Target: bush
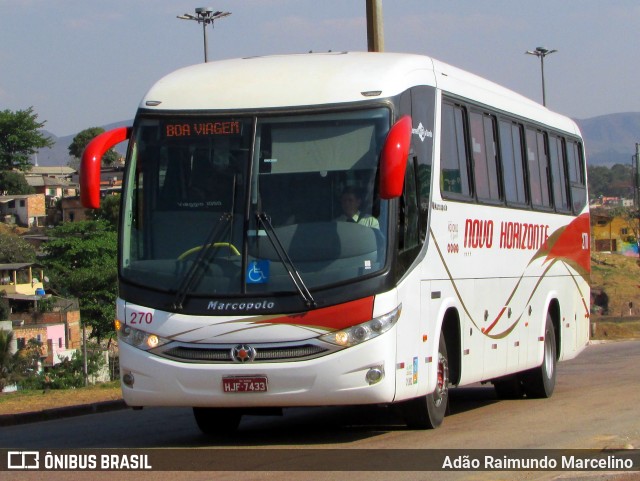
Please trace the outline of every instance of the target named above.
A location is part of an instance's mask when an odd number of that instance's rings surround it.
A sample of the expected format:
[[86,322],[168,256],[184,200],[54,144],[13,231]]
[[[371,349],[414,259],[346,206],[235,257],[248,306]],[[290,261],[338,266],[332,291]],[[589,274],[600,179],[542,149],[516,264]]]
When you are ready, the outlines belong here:
[[[18,384],[21,389],[64,389],[79,388],[84,386],[83,359],[81,350],[76,350],[70,359],[66,359],[43,372],[25,379]],[[104,365],[105,361],[99,349],[88,349],[87,358],[87,368],[89,377],[97,374]]]

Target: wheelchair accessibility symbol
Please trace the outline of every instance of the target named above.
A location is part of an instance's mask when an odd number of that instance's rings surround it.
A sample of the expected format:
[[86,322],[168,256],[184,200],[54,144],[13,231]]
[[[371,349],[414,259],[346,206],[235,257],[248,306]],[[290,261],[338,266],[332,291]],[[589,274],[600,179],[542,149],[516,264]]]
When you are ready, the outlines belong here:
[[264,283],[268,282],[269,274],[269,269],[270,265],[268,260],[262,260],[260,261],[251,261],[248,266],[247,270],[246,281],[247,283],[256,284]]

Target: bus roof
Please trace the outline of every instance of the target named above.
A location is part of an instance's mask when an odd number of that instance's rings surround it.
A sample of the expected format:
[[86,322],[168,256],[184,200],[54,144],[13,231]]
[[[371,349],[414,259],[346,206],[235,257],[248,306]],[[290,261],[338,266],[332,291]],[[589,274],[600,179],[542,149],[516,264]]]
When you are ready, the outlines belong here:
[[490,81],[426,56],[411,54],[354,52],[330,52],[242,58],[203,63],[178,70],[162,78],[147,92],[140,105],[141,109],[160,110],[250,110],[335,104],[361,101],[394,96],[413,86],[424,85],[437,87],[448,93],[468,99],[573,133],[579,133],[576,124],[566,117],[551,112],[534,101]]

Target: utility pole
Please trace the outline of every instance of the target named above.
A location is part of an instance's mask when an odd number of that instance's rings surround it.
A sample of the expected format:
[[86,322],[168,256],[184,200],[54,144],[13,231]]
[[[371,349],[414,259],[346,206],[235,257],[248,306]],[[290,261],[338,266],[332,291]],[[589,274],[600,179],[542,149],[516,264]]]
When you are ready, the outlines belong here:
[[200,7],[195,9],[196,16],[187,13],[177,16],[177,19],[192,20],[202,24],[203,28],[204,52],[204,59],[205,63],[208,62],[208,52],[207,29],[208,25],[214,26],[214,21],[221,18],[231,15],[231,13],[229,12],[214,11],[214,9],[210,7]]
[[554,49],[550,50],[543,47],[538,47],[534,50],[526,51],[525,54],[534,55],[540,58],[541,70],[542,88],[542,92],[543,106],[546,106],[545,76],[544,71],[544,58],[549,55],[558,51]]
[[[635,165],[633,179],[634,177],[634,207],[638,210],[640,210],[640,142],[635,144],[636,149],[635,160]],[[632,163],[633,166],[633,160]]]
[[383,15],[382,12],[382,0],[366,0],[367,32],[367,36],[368,52],[384,52],[384,47]]

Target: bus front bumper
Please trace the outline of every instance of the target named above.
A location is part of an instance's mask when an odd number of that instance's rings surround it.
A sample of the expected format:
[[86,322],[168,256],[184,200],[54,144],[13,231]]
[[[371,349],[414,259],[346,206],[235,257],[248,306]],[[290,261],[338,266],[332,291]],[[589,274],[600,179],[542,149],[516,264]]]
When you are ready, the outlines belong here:
[[[124,401],[131,407],[154,406],[248,407],[279,407],[391,403],[394,399],[396,387],[395,364],[396,352],[394,328],[383,335],[358,345],[311,360],[272,363],[212,364],[180,362],[155,355],[120,342],[120,368]],[[233,378],[266,379],[266,391],[256,392],[230,392],[228,384],[222,380]]]

